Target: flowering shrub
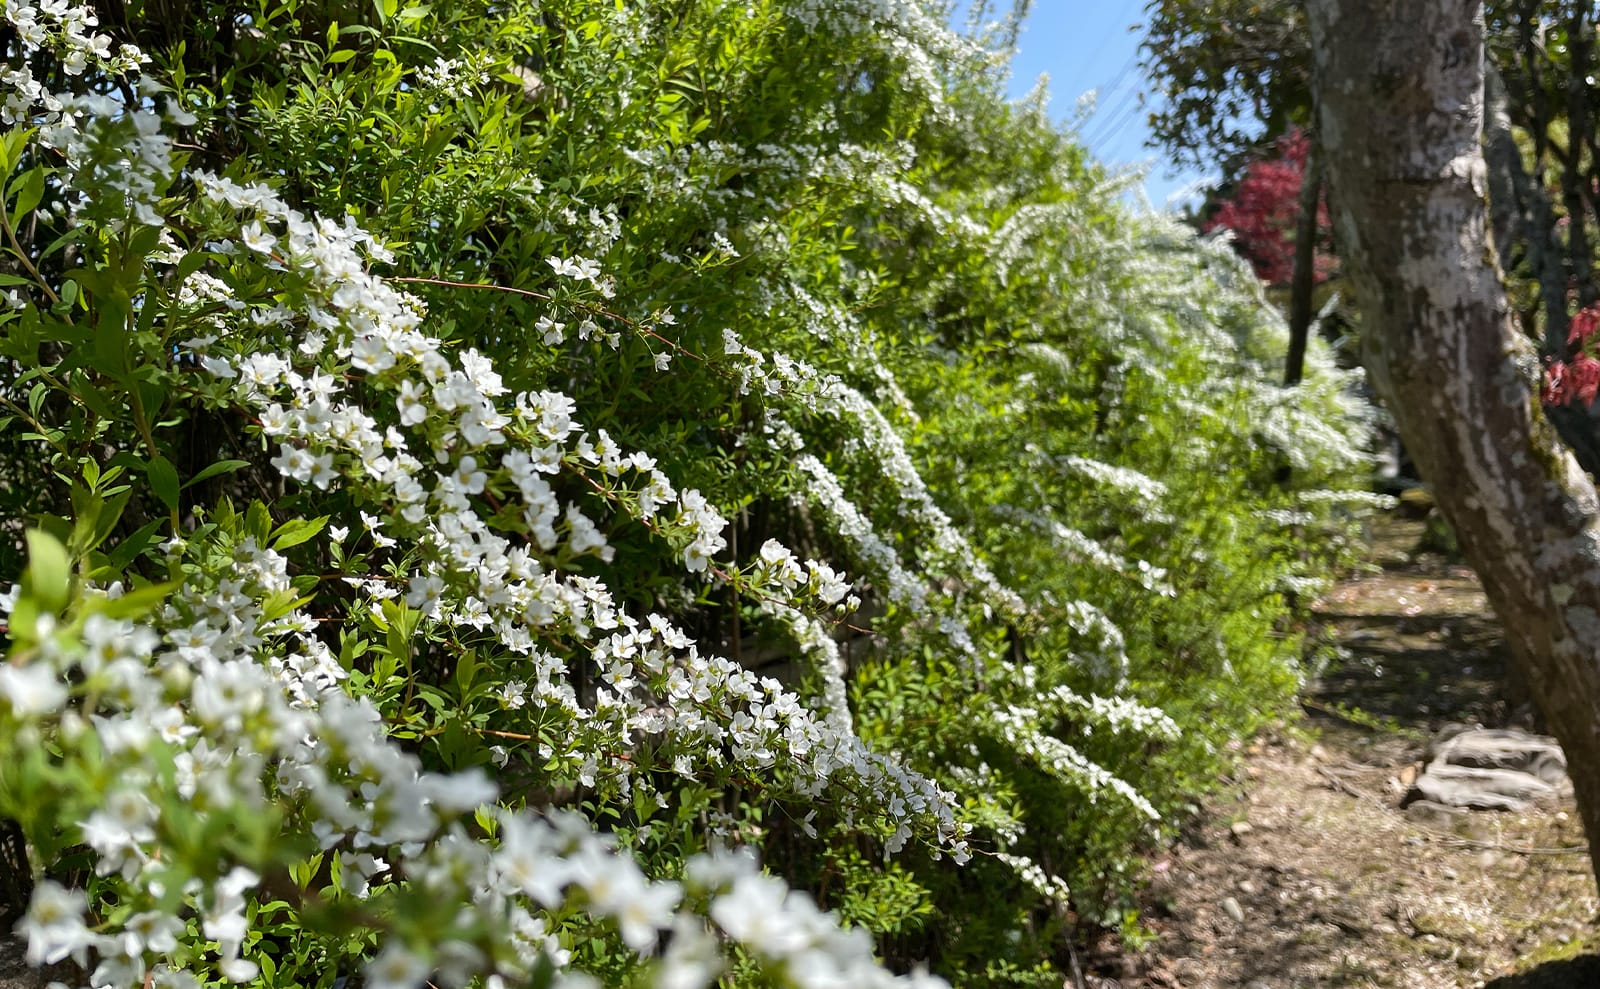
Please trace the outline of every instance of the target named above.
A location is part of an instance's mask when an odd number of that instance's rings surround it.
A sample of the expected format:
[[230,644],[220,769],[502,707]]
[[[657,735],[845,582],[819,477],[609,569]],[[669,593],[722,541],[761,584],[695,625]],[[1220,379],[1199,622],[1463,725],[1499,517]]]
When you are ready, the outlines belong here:
[[[1366,430],[1325,357],[1300,390],[1269,386],[1280,330],[1237,261],[1160,218],[1130,215],[1038,105],[1006,105],[990,55],[909,0],[751,3],[377,6],[354,24],[312,4],[207,8],[174,21],[136,5],[115,25],[63,0],[10,4],[0,220],[6,251],[0,463],[13,540],[3,547],[9,664],[0,668],[0,810],[26,838],[28,957],[92,986],[366,985],[894,984],[1058,982],[1059,929],[1075,916],[1122,923],[1136,858],[1220,767],[1225,742],[1274,713],[1296,681],[1285,593],[1311,587],[1330,562],[1305,533],[1335,534]],[[1303,492],[1266,483],[1285,459]]]

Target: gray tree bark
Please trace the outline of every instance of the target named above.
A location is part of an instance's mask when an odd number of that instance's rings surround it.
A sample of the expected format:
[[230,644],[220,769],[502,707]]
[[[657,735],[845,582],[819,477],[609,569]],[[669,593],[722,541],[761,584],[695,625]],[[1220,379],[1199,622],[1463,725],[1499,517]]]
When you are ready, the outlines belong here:
[[1522,676],[1551,729],[1565,747],[1594,865],[1600,840],[1600,533],[1596,490],[1541,412],[1536,351],[1515,325],[1487,228],[1486,171],[1480,143],[1484,113],[1483,14],[1479,0],[1308,0],[1322,135],[1335,232],[1343,259],[1364,307],[1363,358],[1373,382],[1503,621]]

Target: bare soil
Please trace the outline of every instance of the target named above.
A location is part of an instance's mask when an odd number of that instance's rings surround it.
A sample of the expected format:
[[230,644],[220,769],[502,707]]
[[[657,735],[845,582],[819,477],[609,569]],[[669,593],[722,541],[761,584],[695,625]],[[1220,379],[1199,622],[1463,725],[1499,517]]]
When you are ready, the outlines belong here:
[[1449,721],[1538,728],[1508,677],[1502,634],[1471,571],[1441,556],[1414,552],[1423,524],[1390,517],[1373,530],[1374,571],[1343,582],[1314,606],[1321,633],[1337,655],[1307,686],[1304,719],[1247,745],[1240,772],[1179,844],[1154,861],[1145,907],[1150,944],[1118,946],[1112,976],[1085,976],[1084,985],[1101,989],[1285,989],[1349,987],[1540,989],[1600,987],[1600,909],[1577,815],[1569,802],[1521,814],[1475,812],[1445,822],[1415,820],[1399,807],[1428,737]]

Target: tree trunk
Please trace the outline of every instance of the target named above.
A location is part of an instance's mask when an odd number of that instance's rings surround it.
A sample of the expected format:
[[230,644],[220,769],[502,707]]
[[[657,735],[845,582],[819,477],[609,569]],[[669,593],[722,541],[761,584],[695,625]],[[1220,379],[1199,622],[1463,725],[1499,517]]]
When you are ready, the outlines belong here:
[[1567,128],[1564,163],[1561,175],[1564,201],[1567,208],[1569,222],[1567,228],[1570,271],[1577,292],[1579,308],[1586,307],[1600,298],[1593,275],[1594,251],[1589,239],[1590,201],[1589,178],[1584,169],[1584,153],[1592,138],[1588,93],[1593,34],[1585,4],[1572,4],[1566,28],[1566,54],[1569,62],[1567,86]]
[[1545,190],[1528,175],[1513,133],[1506,89],[1500,73],[1491,65],[1487,65],[1485,80],[1486,110],[1486,157],[1489,170],[1491,215],[1496,248],[1503,263],[1509,259],[1513,244],[1524,249],[1531,274],[1538,280],[1544,316],[1544,352],[1565,358],[1568,323],[1566,308],[1568,276],[1555,229],[1554,212]]
[[[1498,71],[1489,63],[1485,77],[1485,155],[1488,169],[1492,238],[1503,267],[1509,267],[1511,245],[1522,247],[1529,268],[1539,284],[1544,318],[1541,345],[1543,357],[1564,360],[1570,356],[1566,340],[1569,324],[1566,308],[1568,272],[1555,231],[1554,213],[1544,189],[1531,180],[1523,164],[1522,154],[1513,136],[1505,85]],[[1591,411],[1577,407],[1546,408],[1546,413],[1585,471],[1600,477],[1600,430]]]
[[1315,284],[1315,244],[1318,233],[1318,206],[1321,199],[1323,160],[1313,133],[1308,143],[1306,160],[1299,195],[1294,264],[1291,284],[1290,315],[1289,323],[1290,337],[1286,360],[1284,384],[1293,387],[1301,381],[1312,315],[1313,292]]
[[1600,836],[1600,534],[1596,490],[1543,416],[1536,381],[1539,364],[1532,344],[1517,331],[1487,229],[1486,174],[1481,148],[1484,72],[1482,8],[1476,0],[1309,0],[1322,139],[1339,250],[1365,310],[1362,357],[1378,390],[1504,625],[1523,678],[1565,750],[1592,853]]

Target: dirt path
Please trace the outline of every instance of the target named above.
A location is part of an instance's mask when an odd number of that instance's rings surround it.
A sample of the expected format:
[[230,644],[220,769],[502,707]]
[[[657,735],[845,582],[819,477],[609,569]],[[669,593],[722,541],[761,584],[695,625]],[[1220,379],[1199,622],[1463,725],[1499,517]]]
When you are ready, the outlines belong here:
[[1340,654],[1308,689],[1304,724],[1251,744],[1237,784],[1210,805],[1204,824],[1155,863],[1146,916],[1155,940],[1142,952],[1125,952],[1121,978],[1098,982],[1107,989],[1290,989],[1317,987],[1600,987],[1600,935],[1594,886],[1590,875],[1577,816],[1569,804],[1525,815],[1479,812],[1441,823],[1414,819],[1398,806],[1427,738],[1447,722],[1479,722],[1492,728],[1522,722],[1527,716],[1506,693],[1502,637],[1472,572],[1434,555],[1411,558],[1421,524],[1387,519],[1376,532],[1374,552],[1383,571],[1343,583],[1316,604],[1316,614]]

